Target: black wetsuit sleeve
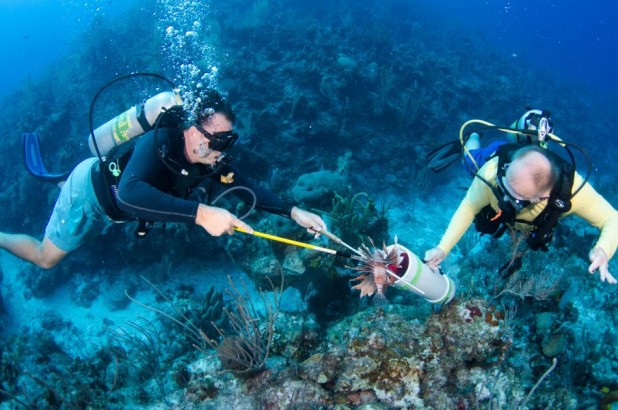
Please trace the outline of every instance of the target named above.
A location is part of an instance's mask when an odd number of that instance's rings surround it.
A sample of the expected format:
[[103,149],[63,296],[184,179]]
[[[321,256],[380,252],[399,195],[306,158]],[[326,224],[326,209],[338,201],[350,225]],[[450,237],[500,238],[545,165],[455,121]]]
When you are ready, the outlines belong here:
[[[245,177],[236,170],[232,170],[234,173],[234,180],[233,184],[223,186],[223,189],[233,186],[243,186],[252,190],[255,194],[257,199],[256,208],[270,213],[280,215],[280,216],[291,217],[291,210],[296,204],[292,202],[285,200],[267,189],[251,182],[248,178]],[[233,192],[239,199],[248,204],[253,204],[253,198],[251,194],[244,190],[238,190]]]
[[171,194],[174,181],[178,176],[166,167],[155,148],[154,133],[150,132],[141,137],[137,143],[133,153],[123,172],[118,189],[117,201],[120,209],[129,214],[138,218],[155,221],[163,221],[189,223],[195,223],[199,202],[180,198]]

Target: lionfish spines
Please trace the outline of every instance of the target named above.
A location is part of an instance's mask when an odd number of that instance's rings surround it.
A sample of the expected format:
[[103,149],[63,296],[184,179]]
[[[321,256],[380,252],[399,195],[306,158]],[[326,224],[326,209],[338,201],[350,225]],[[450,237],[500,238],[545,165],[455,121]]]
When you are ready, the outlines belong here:
[[360,282],[351,288],[360,291],[360,297],[369,296],[374,295],[373,303],[379,306],[384,305],[387,301],[384,293],[387,287],[391,285],[397,280],[393,271],[400,267],[401,260],[397,243],[396,236],[394,246],[388,247],[384,242],[381,249],[376,247],[373,240],[369,239],[371,248],[364,244],[358,248],[359,254],[352,257],[355,260],[360,261],[359,265],[352,269],[362,273],[351,280]]

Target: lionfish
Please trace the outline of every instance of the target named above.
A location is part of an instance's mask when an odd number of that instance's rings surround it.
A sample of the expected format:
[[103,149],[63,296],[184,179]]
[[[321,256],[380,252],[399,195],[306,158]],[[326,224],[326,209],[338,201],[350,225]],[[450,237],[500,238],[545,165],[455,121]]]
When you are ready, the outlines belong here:
[[353,269],[363,273],[351,280],[360,282],[351,288],[361,291],[360,297],[376,295],[373,298],[373,303],[380,306],[388,303],[384,293],[387,287],[391,285],[397,280],[393,275],[400,267],[402,259],[399,254],[399,249],[397,245],[397,238],[395,238],[395,245],[389,251],[384,243],[381,249],[376,248],[373,240],[369,239],[371,243],[371,249],[364,244],[358,248],[359,254],[351,257],[354,259],[360,261],[359,265]]

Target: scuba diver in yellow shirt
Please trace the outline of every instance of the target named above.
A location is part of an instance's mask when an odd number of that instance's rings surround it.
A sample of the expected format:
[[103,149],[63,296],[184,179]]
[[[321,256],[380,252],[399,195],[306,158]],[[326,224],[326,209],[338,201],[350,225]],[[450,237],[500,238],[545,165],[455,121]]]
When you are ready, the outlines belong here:
[[[425,261],[436,269],[473,223],[478,231],[498,238],[508,229],[527,233],[526,241],[530,249],[546,251],[559,220],[568,215],[578,215],[600,230],[600,236],[589,253],[590,265],[588,269],[590,273],[599,272],[601,280],[613,284],[618,283],[609,270],[608,264],[618,246],[618,211],[588,183],[588,175],[582,177],[575,169],[575,161],[568,144],[558,138],[546,127],[539,133],[540,128],[529,130],[522,124],[517,124],[513,129],[497,127],[483,121],[473,120],[464,124],[460,132],[460,142],[465,156],[464,163],[475,177],[466,194],[452,218],[438,245],[425,253]],[[480,123],[495,129],[517,135],[518,143],[498,142],[496,147],[483,149],[486,155],[473,155],[483,151],[470,151],[463,130],[471,123]],[[548,149],[546,140],[555,142],[569,152],[570,162]],[[501,268],[501,273],[509,275],[521,267],[521,258],[515,259]],[[477,159],[484,165],[479,166]],[[526,143],[521,143],[522,137]]]

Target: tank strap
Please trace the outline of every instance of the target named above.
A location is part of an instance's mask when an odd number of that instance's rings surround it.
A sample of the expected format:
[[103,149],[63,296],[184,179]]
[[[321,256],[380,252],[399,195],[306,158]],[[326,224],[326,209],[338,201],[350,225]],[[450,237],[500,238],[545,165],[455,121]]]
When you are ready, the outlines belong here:
[[140,104],[136,106],[136,118],[143,131],[146,132],[151,131],[152,127],[149,123],[146,117],[145,106],[146,100],[144,99]]

